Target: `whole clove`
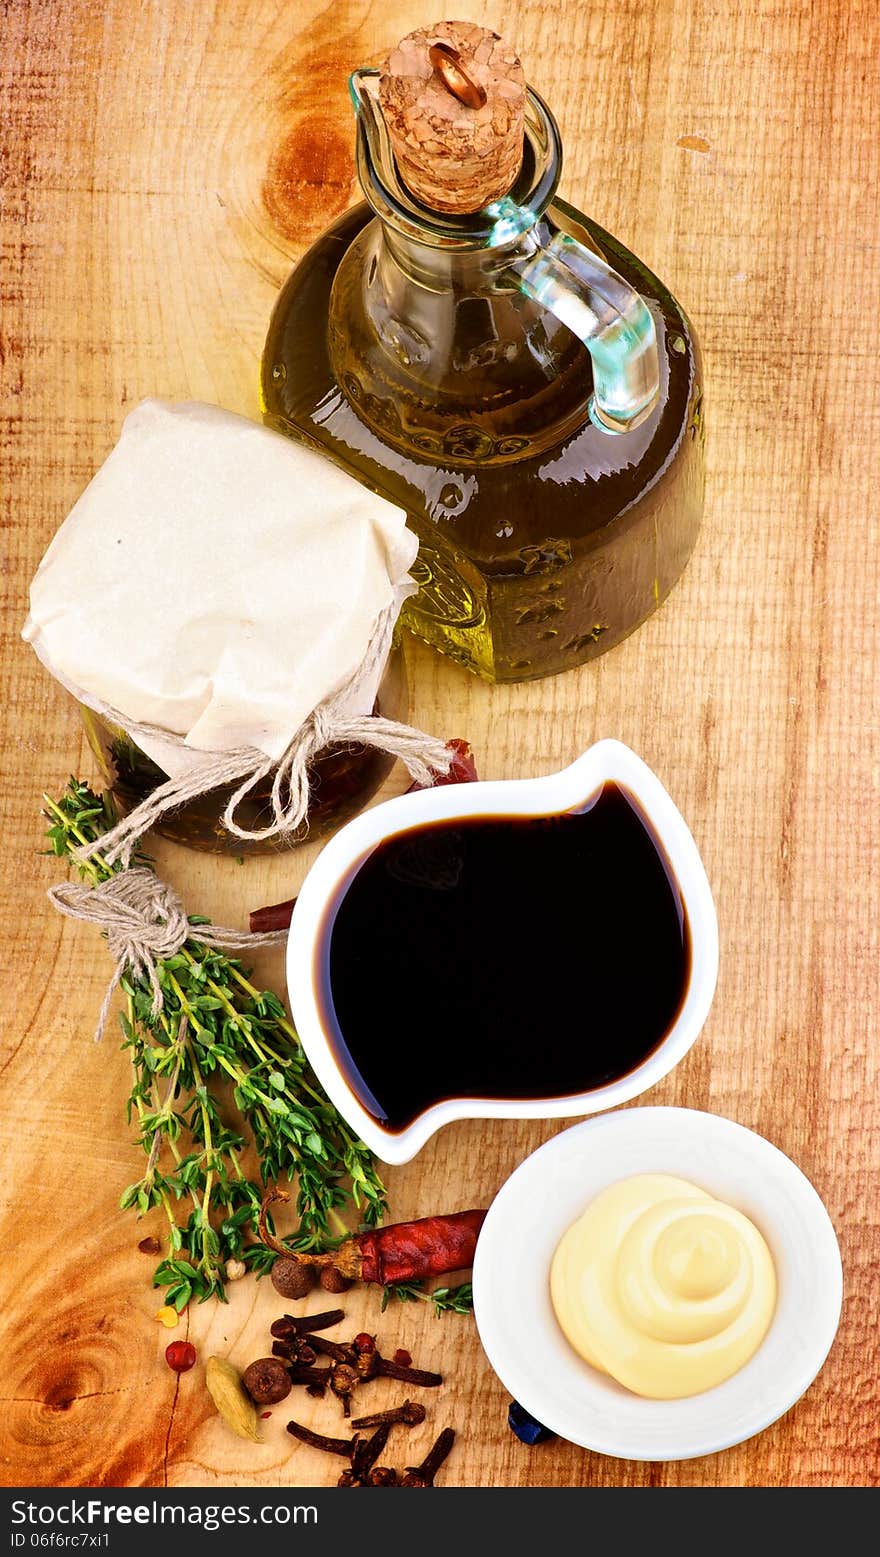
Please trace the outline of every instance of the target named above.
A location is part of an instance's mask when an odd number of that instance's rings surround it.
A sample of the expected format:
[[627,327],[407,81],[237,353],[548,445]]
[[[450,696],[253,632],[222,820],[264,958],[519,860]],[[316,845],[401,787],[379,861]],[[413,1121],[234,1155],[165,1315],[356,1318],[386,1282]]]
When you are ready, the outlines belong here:
[[273,1340],[272,1351],[273,1357],[285,1359],[292,1363],[310,1365],[316,1361],[316,1352],[309,1339],[295,1337],[290,1340]]
[[357,1370],[348,1363],[344,1362],[337,1362],[330,1371],[330,1389],[342,1401],[345,1418],[351,1415],[351,1395],[361,1380]]
[[426,1410],[422,1404],[406,1400],[400,1406],[352,1420],[351,1426],[355,1430],[377,1427],[385,1423],[393,1424],[398,1423],[409,1426],[419,1425],[425,1420]]
[[318,1433],[294,1421],[288,1421],[286,1430],[293,1437],[310,1446],[328,1453],[336,1454],[350,1459],[359,1440],[355,1437],[345,1439],[329,1437]]
[[316,1331],[322,1331],[339,1323],[346,1315],[340,1308],[315,1314],[297,1316],[286,1314],[271,1324],[270,1333],[274,1338],[285,1339],[295,1335],[310,1335]]
[[455,1431],[451,1428],[445,1428],[440,1434],[420,1466],[407,1468],[400,1485],[404,1487],[417,1488],[425,1488],[434,1486],[434,1477],[449,1454],[455,1441]]
[[320,1368],[316,1366],[308,1366],[304,1364],[292,1364],[290,1368],[290,1376],[293,1383],[320,1387],[322,1395],[330,1380],[332,1371],[328,1368]]
[[432,1372],[411,1367],[402,1367],[390,1360],[378,1357],[375,1376],[388,1377],[401,1382],[423,1387],[439,1387],[443,1382],[442,1375]]
[[391,1467],[383,1466],[376,1466],[370,1472],[364,1484],[368,1487],[399,1486],[399,1473]]
[[374,1466],[387,1442],[390,1431],[390,1424],[386,1423],[380,1425],[369,1439],[357,1438],[352,1452],[350,1469],[341,1474],[337,1486],[356,1487],[365,1485],[369,1474]]
[[365,1381],[377,1377],[388,1377],[400,1382],[407,1383],[423,1387],[437,1387],[443,1383],[442,1375],[410,1366],[405,1366],[392,1359],[383,1357],[373,1342],[372,1348],[360,1350],[357,1359],[357,1367],[360,1378]]
[[309,1346],[314,1352],[330,1357],[336,1361],[352,1364],[357,1356],[353,1345],[334,1342],[322,1336],[309,1336],[308,1341]]

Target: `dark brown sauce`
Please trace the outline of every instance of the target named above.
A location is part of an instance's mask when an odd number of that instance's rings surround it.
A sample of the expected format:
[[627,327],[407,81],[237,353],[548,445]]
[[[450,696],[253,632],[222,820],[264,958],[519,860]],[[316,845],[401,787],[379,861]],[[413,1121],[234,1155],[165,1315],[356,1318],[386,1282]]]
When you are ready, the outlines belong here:
[[316,978],[324,1028],[347,1082],[363,1106],[388,1129],[400,1131],[432,1105],[449,1098],[534,1099],[565,1097],[600,1087],[633,1071],[658,1047],[680,1013],[690,978],[691,938],[683,897],[663,851],[634,799],[620,786],[608,782],[583,808],[545,817],[481,816],[417,826],[381,842],[355,869],[328,910],[318,944]]

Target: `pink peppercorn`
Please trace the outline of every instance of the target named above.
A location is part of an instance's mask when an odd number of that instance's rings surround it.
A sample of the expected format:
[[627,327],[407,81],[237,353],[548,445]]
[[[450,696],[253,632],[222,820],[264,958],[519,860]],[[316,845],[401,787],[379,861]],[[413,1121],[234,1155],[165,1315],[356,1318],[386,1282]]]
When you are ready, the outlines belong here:
[[191,1369],[196,1361],[196,1350],[193,1344],[187,1341],[174,1341],[169,1344],[165,1351],[165,1358],[168,1365],[175,1372],[182,1373]]

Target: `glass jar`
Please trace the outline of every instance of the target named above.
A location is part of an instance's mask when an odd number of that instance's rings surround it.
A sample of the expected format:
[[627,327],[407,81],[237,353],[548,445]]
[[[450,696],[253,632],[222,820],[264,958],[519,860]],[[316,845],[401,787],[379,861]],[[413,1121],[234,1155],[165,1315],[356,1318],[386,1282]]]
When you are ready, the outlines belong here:
[[[310,803],[306,819],[296,831],[262,840],[246,840],[229,833],[220,819],[236,785],[210,791],[163,816],[154,829],[175,842],[207,852],[237,856],[279,852],[305,841],[317,840],[340,827],[368,803],[390,772],[395,759],[381,750],[360,746],[332,746],[309,767]],[[126,815],[169,776],[136,745],[127,733],[80,703],[80,710],[89,742],[121,813]],[[406,720],[408,698],[403,649],[395,642],[386,664],[373,712],[394,720]],[[272,819],[269,801],[272,780],[270,776],[237,807],[236,817],[242,827],[256,830],[269,825]]]
[[351,79],[358,120],[358,169],[366,201],[347,213],[306,253],[280,294],[268,332],[262,375],[263,410],[269,424],[322,450],[370,487],[404,508],[421,544],[414,573],[421,590],[403,608],[405,626],[490,681],[516,681],[567,670],[611,648],[656,610],[684,569],[697,537],[704,495],[702,376],[697,342],[683,311],[663,284],[626,247],[556,196],[562,150],[554,118],[535,92],[528,91],[523,166],[510,195],[472,217],[447,217],[418,204],[399,179],[377,97],[377,71],[358,71]]

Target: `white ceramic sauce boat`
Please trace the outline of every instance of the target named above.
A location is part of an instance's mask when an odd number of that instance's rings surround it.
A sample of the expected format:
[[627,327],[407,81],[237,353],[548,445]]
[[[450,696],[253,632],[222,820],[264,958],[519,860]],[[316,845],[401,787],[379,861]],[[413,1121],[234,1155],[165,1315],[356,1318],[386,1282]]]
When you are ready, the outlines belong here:
[[[671,797],[647,765],[621,742],[605,738],[592,746],[569,767],[542,778],[450,785],[399,796],[364,812],[348,823],[326,844],[307,876],[294,909],[287,949],[288,996],[294,1023],[314,1071],[340,1113],[380,1160],[391,1165],[409,1161],[441,1126],[461,1118],[560,1118],[599,1113],[640,1095],[669,1073],[694,1043],[708,1015],[716,984],[718,965],[718,926],[711,890],[694,839]],[[618,782],[638,802],[676,878],[686,910],[691,934],[691,968],[680,1012],[666,1036],[644,1061],[621,1078],[577,1095],[530,1100],[451,1097],[428,1107],[403,1129],[391,1131],[365,1109],[351,1089],[330,1041],[318,996],[317,962],[329,934],[328,914],[341,897],[342,888],[370,852],[388,837],[426,823],[487,815],[544,816],[582,808],[606,782]],[[365,989],[364,1000],[394,999],[393,992]],[[585,1018],[590,992],[584,991]]]

